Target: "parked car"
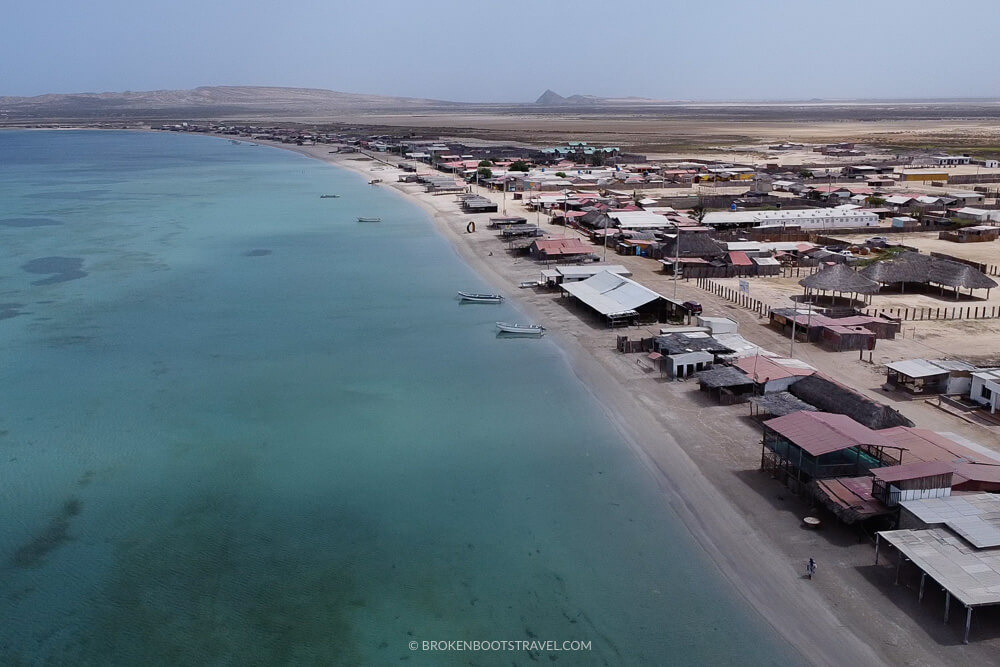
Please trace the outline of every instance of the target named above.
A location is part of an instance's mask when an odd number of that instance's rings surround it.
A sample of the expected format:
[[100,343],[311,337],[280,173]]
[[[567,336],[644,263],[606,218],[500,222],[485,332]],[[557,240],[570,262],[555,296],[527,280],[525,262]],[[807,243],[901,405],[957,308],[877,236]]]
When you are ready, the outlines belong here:
[[682,305],[690,314],[695,315],[701,314],[703,311],[702,306],[699,302],[695,301],[685,301]]

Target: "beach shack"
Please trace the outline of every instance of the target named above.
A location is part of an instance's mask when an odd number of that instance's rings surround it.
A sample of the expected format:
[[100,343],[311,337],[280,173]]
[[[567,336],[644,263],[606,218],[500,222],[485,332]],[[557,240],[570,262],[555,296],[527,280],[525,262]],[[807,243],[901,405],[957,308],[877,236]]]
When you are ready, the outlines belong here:
[[914,394],[968,394],[972,386],[972,373],[978,369],[970,363],[954,360],[937,360],[911,359],[887,363],[887,385]]
[[565,260],[570,261],[579,260],[593,253],[593,247],[585,244],[581,239],[574,237],[570,238],[540,239],[534,241],[529,247],[529,254],[538,260],[547,261]]
[[805,376],[811,375],[816,372],[815,368],[796,359],[781,359],[758,355],[743,357],[733,362],[733,366],[738,368],[754,380],[758,393],[784,392],[795,382]]
[[796,488],[814,479],[859,476],[886,464],[886,452],[897,452],[894,458],[898,460],[900,448],[890,440],[845,415],[821,412],[801,411],[765,421],[763,425],[761,468]]
[[564,283],[559,286],[563,295],[574,299],[599,315],[612,327],[634,324],[640,320],[665,321],[667,314],[667,298],[630,279],[605,270],[587,279],[573,282]]
[[718,401],[723,404],[730,404],[746,400],[752,395],[754,388],[754,381],[741,371],[731,366],[721,366],[696,373],[700,390],[716,396]]
[[945,593],[944,619],[947,624],[954,598],[965,608],[963,643],[969,643],[973,610],[982,607],[1000,605],[1000,496],[993,494],[969,494],[906,500],[900,500],[901,509],[900,526],[920,526],[876,533],[875,564],[888,547],[893,547],[898,554],[895,560],[895,582],[899,583],[904,564],[920,571],[918,601],[923,599],[927,577],[938,584]]
[[711,367],[723,355],[732,354],[732,350],[705,332],[689,332],[687,333],[672,333],[656,337],[654,343],[656,351],[662,355],[661,367],[671,378],[684,378]]
[[820,341],[822,346],[833,351],[874,350],[876,343],[876,334],[865,327],[858,325],[851,326],[845,325],[827,325],[822,328]]

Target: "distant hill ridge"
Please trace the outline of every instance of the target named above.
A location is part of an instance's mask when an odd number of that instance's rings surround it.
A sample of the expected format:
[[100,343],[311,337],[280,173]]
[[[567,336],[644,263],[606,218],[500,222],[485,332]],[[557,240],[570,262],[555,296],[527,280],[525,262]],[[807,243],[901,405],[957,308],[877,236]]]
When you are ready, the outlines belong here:
[[98,116],[131,115],[156,112],[215,111],[222,113],[267,114],[287,114],[302,115],[348,111],[391,109],[414,109],[460,107],[462,103],[416,98],[357,94],[319,89],[251,86],[207,86],[186,90],[170,90],[59,94],[49,94],[32,97],[0,97],[0,114],[7,118],[18,117]]
[[548,88],[535,102],[536,105],[549,106],[594,106],[612,104],[643,104],[662,103],[662,101],[639,97],[611,98],[589,95],[582,95],[578,94],[567,97],[562,96]]

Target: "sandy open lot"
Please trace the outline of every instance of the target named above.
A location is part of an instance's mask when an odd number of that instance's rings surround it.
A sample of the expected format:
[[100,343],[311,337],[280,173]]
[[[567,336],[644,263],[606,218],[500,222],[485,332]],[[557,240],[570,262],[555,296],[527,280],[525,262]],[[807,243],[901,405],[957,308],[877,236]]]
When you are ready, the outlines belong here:
[[[937,252],[980,263],[995,265],[1000,265],[1000,241],[969,243],[959,243],[938,239],[938,232],[915,232],[911,233],[895,233],[888,237],[890,242],[897,243],[916,248],[923,253]],[[830,234],[835,238],[852,243],[859,243],[879,233],[877,230],[869,234],[851,235]]]

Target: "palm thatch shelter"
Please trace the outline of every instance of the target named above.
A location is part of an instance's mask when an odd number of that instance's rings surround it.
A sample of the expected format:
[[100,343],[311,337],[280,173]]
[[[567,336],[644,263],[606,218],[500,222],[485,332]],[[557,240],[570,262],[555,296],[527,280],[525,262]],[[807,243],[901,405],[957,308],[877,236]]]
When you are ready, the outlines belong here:
[[823,411],[846,415],[871,429],[880,429],[898,426],[914,426],[913,422],[891,407],[875,401],[823,375],[818,373],[802,378],[789,387],[789,391],[797,398]]
[[833,264],[799,281],[800,285],[806,288],[807,293],[812,290],[831,293],[832,297],[836,299],[836,294],[850,294],[853,301],[856,294],[869,295],[879,292],[879,284],[875,281],[850,268],[845,264]]
[[961,288],[969,289],[971,295],[974,289],[986,289],[988,299],[990,289],[997,286],[996,282],[972,266],[951,260],[924,255],[914,252],[904,252],[894,258],[873,263],[861,271],[862,275],[882,285],[899,285],[901,291],[905,291],[905,284],[910,283],[939,285],[942,292],[946,286],[955,290],[955,299],[959,298]]

